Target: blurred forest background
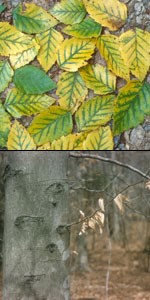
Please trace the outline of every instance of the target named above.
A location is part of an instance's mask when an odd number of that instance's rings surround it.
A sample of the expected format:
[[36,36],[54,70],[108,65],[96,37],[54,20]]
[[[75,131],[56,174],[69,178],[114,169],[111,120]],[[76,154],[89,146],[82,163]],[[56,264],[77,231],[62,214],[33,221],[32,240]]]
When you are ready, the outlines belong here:
[[[113,164],[92,159],[76,158],[70,157],[68,164],[68,173],[70,184],[70,194],[71,212],[70,216],[71,230],[71,300],[98,300],[102,299],[119,300],[146,300],[150,299],[150,196],[150,189],[145,187],[147,180],[135,173],[125,168]],[[118,160],[131,165],[146,173],[150,171],[150,158],[149,151],[124,151],[120,152],[114,151],[85,151],[84,153],[96,154]],[[1,270],[0,281],[0,286],[2,290],[2,248],[4,220],[4,188],[2,179],[3,167],[3,160],[4,152],[0,151],[0,266]],[[98,199],[104,199],[105,220],[103,225],[99,220],[96,212],[99,208]],[[122,194],[123,200],[113,201],[118,194]],[[84,219],[88,216],[94,216],[90,219],[86,219],[84,223],[80,221]],[[94,225],[97,220],[97,226]]]

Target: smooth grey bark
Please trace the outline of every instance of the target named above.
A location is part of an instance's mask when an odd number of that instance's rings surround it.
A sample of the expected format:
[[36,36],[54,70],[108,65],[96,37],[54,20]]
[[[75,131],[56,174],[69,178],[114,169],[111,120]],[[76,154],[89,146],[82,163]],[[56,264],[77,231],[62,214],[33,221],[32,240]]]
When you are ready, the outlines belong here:
[[4,287],[3,296],[3,300],[69,300],[69,240],[70,234],[68,230],[65,226],[69,221],[69,200],[67,196],[68,192],[67,163],[69,152],[53,151],[48,152],[44,151],[33,151],[19,152],[7,152],[8,160],[4,173],[5,185],[5,217],[4,238],[3,283]]
[[23,0],[5,0],[3,1],[5,5],[11,5],[12,7],[16,7],[19,3],[23,2]]

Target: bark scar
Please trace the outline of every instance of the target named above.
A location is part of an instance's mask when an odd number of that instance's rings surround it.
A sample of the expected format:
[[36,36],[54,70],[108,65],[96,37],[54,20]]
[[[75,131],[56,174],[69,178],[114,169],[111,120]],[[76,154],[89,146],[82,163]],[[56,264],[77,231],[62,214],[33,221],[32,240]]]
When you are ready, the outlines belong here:
[[18,216],[14,222],[14,225],[21,228],[21,227],[26,225],[30,226],[32,223],[36,223],[41,224],[44,222],[44,217],[34,216],[19,216],[19,218]]
[[57,233],[61,235],[64,234],[67,228],[66,229],[66,225],[59,225],[56,229]]
[[50,251],[50,253],[54,253],[57,249],[57,245],[53,243],[51,243],[47,245],[46,248],[46,249]]
[[30,283],[34,282],[39,281],[42,279],[40,278],[45,276],[45,274],[37,274],[35,275],[24,275],[24,276],[26,283],[30,284]]
[[3,177],[2,175],[4,184],[5,182],[8,178],[13,177],[17,175],[21,174],[24,172],[21,170],[15,170],[11,169],[10,165],[6,165],[5,169],[3,173]]
[[47,194],[51,194],[51,193],[55,195],[56,194],[58,194],[64,191],[64,186],[60,183],[54,183],[52,184],[46,188],[46,192]]

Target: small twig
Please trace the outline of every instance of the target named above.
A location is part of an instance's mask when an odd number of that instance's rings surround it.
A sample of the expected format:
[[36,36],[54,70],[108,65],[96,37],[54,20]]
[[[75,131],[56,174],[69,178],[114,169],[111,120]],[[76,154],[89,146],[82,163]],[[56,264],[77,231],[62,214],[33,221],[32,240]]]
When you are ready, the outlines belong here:
[[100,208],[96,210],[92,213],[92,214],[86,217],[72,223],[66,225],[65,227],[68,228],[74,225],[75,225],[85,222],[93,217],[94,217],[95,214],[100,211],[101,213],[105,214],[104,210],[103,212]]
[[113,197],[114,200],[115,196],[116,198],[118,194],[122,193],[127,190],[127,189],[139,184],[144,182],[145,181],[141,180],[134,183],[130,184],[129,184],[118,193]]
[[[118,174],[114,177],[113,178],[109,183],[108,181],[108,183],[104,188],[99,190],[93,189],[88,189],[87,187],[83,186],[81,186],[81,185],[76,188],[77,187],[73,188],[75,187],[71,187],[72,190],[76,190],[81,189],[86,191],[98,193],[102,192],[106,192],[104,191],[112,184],[115,179],[119,177],[119,174]],[[85,181],[86,180],[82,181],[85,182]]]
[[[95,210],[92,214],[82,219],[66,225],[65,227],[68,228],[74,225],[76,225],[86,221],[93,217],[94,217],[95,214],[99,211],[103,213],[104,214],[106,213],[103,211],[99,208],[100,209]],[[108,206],[111,201],[115,201],[114,200],[118,195],[118,194],[122,193],[128,189],[134,186],[144,182],[145,181],[141,180],[135,183],[131,183],[133,184],[128,185],[120,191],[117,193],[112,197],[111,198],[108,202],[107,205]],[[146,219],[150,219],[150,216],[148,216],[143,213],[139,211],[137,211],[133,208],[132,208],[126,203],[124,204],[131,210],[136,213],[143,215]],[[104,193],[109,195],[110,196],[112,195],[104,190],[96,190],[96,192],[104,192]],[[94,192],[95,192],[95,190],[89,190],[87,191]],[[82,187],[84,188],[80,187],[78,188],[84,189],[86,188]]]
[[150,220],[150,216],[146,215],[142,212],[139,211],[134,208],[133,208],[129,205],[126,203],[124,203],[125,206],[133,212],[140,215],[144,216],[147,220]]
[[101,161],[108,162],[115,164],[119,166],[124,167],[138,174],[147,179],[150,179],[150,176],[149,176],[145,173],[138,169],[128,164],[123,163],[119,161],[109,158],[107,158],[100,156],[91,154],[87,154],[72,152],[69,153],[70,157],[81,158],[87,158],[96,159]]

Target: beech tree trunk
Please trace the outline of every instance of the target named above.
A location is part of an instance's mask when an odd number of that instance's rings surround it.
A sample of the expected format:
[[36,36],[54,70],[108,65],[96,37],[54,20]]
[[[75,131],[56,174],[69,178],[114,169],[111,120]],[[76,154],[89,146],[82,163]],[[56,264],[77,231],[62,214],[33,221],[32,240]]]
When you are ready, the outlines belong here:
[[3,1],[5,5],[11,5],[12,7],[16,7],[19,3],[23,2],[23,0],[5,0]]
[[65,225],[69,222],[68,218],[69,214],[69,201],[67,196],[68,190],[67,167],[68,152],[56,151],[52,151],[48,152],[44,151],[33,151],[19,152],[7,152],[8,156],[7,165],[4,172],[5,188],[5,213],[3,273],[4,283],[3,300],[69,300],[69,232]]

